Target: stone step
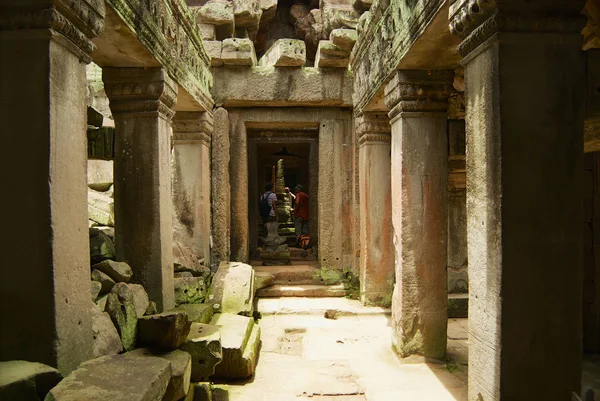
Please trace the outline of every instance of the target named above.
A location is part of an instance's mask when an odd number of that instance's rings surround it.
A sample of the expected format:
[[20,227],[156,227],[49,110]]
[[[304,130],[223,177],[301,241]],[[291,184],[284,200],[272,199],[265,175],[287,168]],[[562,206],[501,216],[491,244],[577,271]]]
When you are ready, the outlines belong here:
[[458,293],[456,294],[448,294],[448,318],[468,318],[468,313],[469,293]]
[[279,298],[262,298],[257,300],[257,310],[262,316],[275,315],[317,315],[322,316],[329,311],[335,311],[337,316],[387,315],[391,314],[391,309],[371,306],[363,306],[359,300],[345,298],[337,298],[333,297],[323,298],[306,298],[283,297]]
[[311,265],[306,264],[307,265],[276,266],[255,266],[254,269],[256,273],[269,273],[274,276],[273,285],[291,285],[314,284],[319,284],[320,279],[317,274],[319,269]]
[[305,284],[303,285],[275,285],[267,287],[257,291],[256,296],[264,298],[277,297],[344,297],[346,294],[343,284],[331,285],[332,286],[320,285]]

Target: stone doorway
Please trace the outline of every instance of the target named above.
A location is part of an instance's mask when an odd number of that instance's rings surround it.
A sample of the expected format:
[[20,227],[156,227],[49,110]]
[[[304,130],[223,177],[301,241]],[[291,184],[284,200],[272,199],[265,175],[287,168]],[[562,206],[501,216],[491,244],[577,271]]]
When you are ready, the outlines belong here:
[[311,247],[307,250],[303,250],[297,247],[292,215],[284,214],[280,217],[279,234],[290,248],[290,255],[292,260],[317,260],[318,222],[317,210],[318,200],[318,143],[316,130],[298,131],[264,131],[248,132],[249,192],[249,220],[250,255],[252,260],[261,260],[261,254],[262,238],[266,237],[266,231],[261,221],[258,210],[258,201],[264,190],[265,184],[272,181],[272,177],[277,174],[277,165],[280,160],[283,167],[283,176],[286,186],[293,192],[296,185],[302,185],[310,200],[309,229],[309,235],[311,239]]

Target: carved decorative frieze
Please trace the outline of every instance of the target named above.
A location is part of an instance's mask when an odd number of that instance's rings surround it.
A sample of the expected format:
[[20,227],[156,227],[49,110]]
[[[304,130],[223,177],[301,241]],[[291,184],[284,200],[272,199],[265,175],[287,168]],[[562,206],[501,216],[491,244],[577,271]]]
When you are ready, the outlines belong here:
[[176,103],[178,87],[176,82],[161,68],[103,68],[103,78],[105,90],[110,102],[110,106],[112,114],[134,114],[150,112],[158,113],[168,119],[172,118],[175,113],[172,108]]
[[431,71],[421,70],[401,70],[396,73],[385,89],[385,103],[391,111],[388,115],[391,120],[401,112],[446,112],[448,108],[448,99],[454,91],[453,84],[454,73],[450,70]]
[[210,145],[213,129],[213,117],[212,112],[177,112],[177,113],[173,121],[173,139],[178,142],[199,142]]
[[105,6],[103,0],[53,0],[45,2],[27,2],[20,0],[3,1],[0,7],[0,30],[18,30],[49,29],[61,34],[72,42],[77,48],[82,58],[89,62],[90,58],[86,55],[90,53],[96,48],[90,39],[99,35],[104,28]]
[[358,142],[359,146],[367,143],[380,142],[388,143],[391,142],[391,127],[386,112],[365,112],[360,116],[355,118],[355,127],[358,138]]
[[559,0],[551,3],[543,2],[527,2],[512,0],[499,2],[495,0],[456,0],[450,7],[450,32],[464,39],[457,49],[464,57],[496,32],[516,32],[575,34],[579,34],[587,21],[581,13],[584,5],[584,0]]

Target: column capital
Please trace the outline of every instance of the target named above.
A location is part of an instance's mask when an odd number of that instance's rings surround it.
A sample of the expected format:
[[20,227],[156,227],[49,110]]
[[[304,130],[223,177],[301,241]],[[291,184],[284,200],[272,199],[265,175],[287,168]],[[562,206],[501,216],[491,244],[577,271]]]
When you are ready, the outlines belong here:
[[355,118],[355,127],[358,139],[359,146],[369,143],[380,142],[387,143],[391,143],[391,127],[386,112],[366,112]]
[[175,81],[168,75],[163,68],[103,68],[103,79],[105,86],[105,90],[110,102],[110,107],[113,114],[124,114],[157,113],[167,119],[172,119],[175,113],[172,109],[177,99],[178,87]]
[[190,143],[195,142],[199,142],[210,145],[213,129],[213,116],[212,112],[205,111],[203,112],[177,112],[173,120],[173,137],[174,141],[179,143],[186,142]]
[[58,33],[69,40],[62,44],[69,48],[86,62],[92,61],[88,54],[96,49],[91,39],[99,35],[104,28],[105,5],[103,0],[51,0],[39,1],[5,0],[0,7],[0,31],[21,31],[26,30],[31,31],[39,29],[49,29],[54,34]]
[[520,0],[454,0],[450,6],[449,23],[451,33],[459,36],[465,40],[458,46],[459,53],[464,56],[468,54],[494,34],[500,32],[525,33],[554,33],[579,35],[587,20],[581,13],[585,0],[524,1]]
[[454,73],[450,70],[398,70],[385,88],[385,102],[390,111],[388,115],[391,120],[402,112],[439,112],[446,113],[448,108],[448,98],[453,92],[453,81]]

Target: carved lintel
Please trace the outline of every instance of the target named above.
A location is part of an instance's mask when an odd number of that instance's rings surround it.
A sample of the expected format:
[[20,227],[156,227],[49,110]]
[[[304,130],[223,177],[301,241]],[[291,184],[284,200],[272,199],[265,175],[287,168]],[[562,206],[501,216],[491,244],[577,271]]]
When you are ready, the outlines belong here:
[[450,6],[450,31],[464,39],[458,48],[459,53],[465,56],[494,34],[500,32],[525,33],[554,33],[579,35],[587,19],[581,14],[585,0],[558,0],[551,2],[527,2],[520,0],[506,0],[501,3],[495,0],[457,0]]
[[213,117],[211,112],[177,112],[173,121],[174,140],[180,142],[200,142],[210,144],[213,130]]
[[356,132],[357,133],[359,146],[368,143],[378,142],[391,143],[391,127],[386,112],[365,112],[360,116],[355,118]]
[[388,115],[391,120],[401,112],[446,112],[448,108],[448,99],[454,90],[453,85],[454,72],[450,70],[429,71],[425,70],[399,70],[385,88],[385,100],[387,107],[392,110]]
[[103,0],[53,0],[35,3],[18,0],[9,0],[3,2],[0,8],[0,30],[19,30],[50,29],[62,35],[68,39],[75,45],[80,57],[87,62],[91,61],[88,55],[96,48],[90,39],[99,35],[104,28],[105,6]]
[[172,119],[175,113],[172,109],[176,101],[178,90],[176,82],[161,68],[104,68],[102,72],[105,90],[110,102],[110,106],[112,114],[134,114],[148,112],[156,112],[168,119]]
[[198,143],[204,144],[210,147],[211,141],[211,137],[209,134],[202,132],[173,132],[173,138],[174,142],[179,144],[186,143],[191,143],[189,144]]

